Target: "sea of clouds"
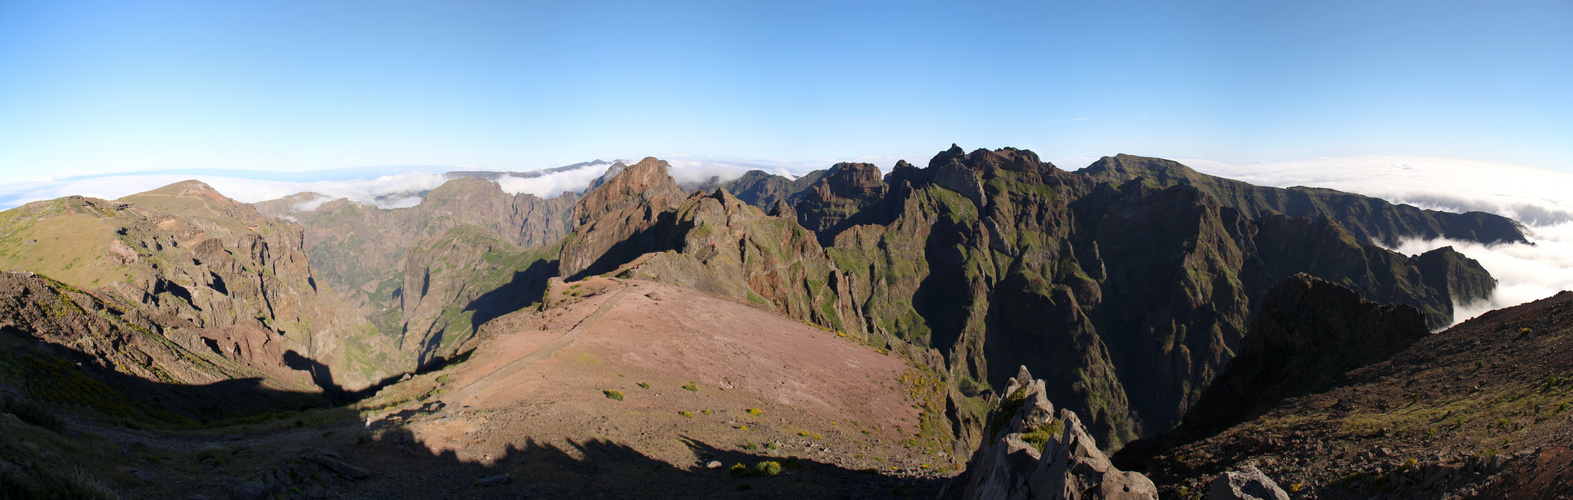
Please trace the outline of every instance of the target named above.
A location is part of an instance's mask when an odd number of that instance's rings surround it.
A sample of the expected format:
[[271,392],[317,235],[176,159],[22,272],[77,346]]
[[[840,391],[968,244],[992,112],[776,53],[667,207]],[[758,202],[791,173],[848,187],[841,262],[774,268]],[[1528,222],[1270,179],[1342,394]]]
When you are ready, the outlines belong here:
[[1445,239],[1403,241],[1393,250],[1410,256],[1448,245],[1481,263],[1498,281],[1498,287],[1489,299],[1472,304],[1455,304],[1455,322],[1472,318],[1486,311],[1544,298],[1565,290],[1573,290],[1573,174],[1485,161],[1412,157],[1370,156],[1252,164],[1232,164],[1202,160],[1183,160],[1197,171],[1263,185],[1282,187],[1313,186],[1358,193],[1430,209],[1454,212],[1478,211],[1499,214],[1522,222],[1532,243],[1486,245]]
[[[1474,304],[1458,304],[1457,320],[1469,319],[1485,311],[1547,297],[1561,290],[1573,290],[1573,174],[1492,162],[1418,157],[1371,156],[1246,164],[1236,164],[1205,160],[1179,160],[1201,172],[1268,186],[1313,186],[1342,190],[1432,209],[1454,212],[1483,211],[1507,216],[1523,223],[1533,243],[1487,245],[1442,239],[1404,241],[1393,250],[1410,255],[1449,245],[1477,260],[1500,281],[1491,298]],[[367,174],[379,170],[364,168],[346,170],[337,178],[288,179],[289,174],[247,175],[222,172],[126,174],[62,179],[45,179],[0,186],[0,209],[74,194],[113,199],[194,178],[241,202],[259,202],[304,192],[320,193],[297,202],[297,209],[308,210],[338,197],[390,209],[418,205],[421,194],[445,183],[444,171],[476,169],[459,167],[399,168],[385,175]],[[789,161],[697,156],[666,157],[674,180],[691,186],[715,177],[725,183],[752,169],[794,177],[844,161],[871,162],[888,171],[898,157],[872,157],[816,161]],[[566,191],[581,192],[608,170],[606,164],[530,177],[503,177],[497,182],[504,191],[552,198]],[[1055,161],[1061,168],[1074,169],[1093,161],[1079,158]],[[926,165],[923,159],[909,156],[908,161]]]

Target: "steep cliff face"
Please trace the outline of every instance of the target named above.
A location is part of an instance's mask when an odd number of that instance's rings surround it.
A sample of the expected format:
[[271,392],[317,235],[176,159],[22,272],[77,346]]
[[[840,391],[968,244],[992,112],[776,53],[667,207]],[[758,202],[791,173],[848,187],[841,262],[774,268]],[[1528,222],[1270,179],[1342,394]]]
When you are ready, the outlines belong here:
[[1249,218],[1256,218],[1272,211],[1295,217],[1327,217],[1337,221],[1361,241],[1395,247],[1405,238],[1434,239],[1440,237],[1485,243],[1527,242],[1520,225],[1508,218],[1481,212],[1459,214],[1421,209],[1407,205],[1395,205],[1379,199],[1329,189],[1302,187],[1282,188],[1255,186],[1244,182],[1202,174],[1174,161],[1121,154],[1113,157],[1105,157],[1079,172],[1099,181],[1117,184],[1140,178],[1159,187],[1178,185],[1194,186],[1225,205],[1239,210]]
[[425,195],[418,206],[398,209],[382,209],[341,199],[310,206],[315,196],[307,194],[256,204],[271,215],[296,219],[305,227],[305,243],[313,266],[327,286],[345,295],[396,349],[388,355],[388,363],[403,372],[452,355],[474,335],[479,323],[499,314],[490,308],[521,305],[489,295],[501,286],[528,286],[516,276],[542,274],[541,261],[549,262],[556,254],[537,251],[555,245],[569,232],[571,210],[579,195],[570,192],[548,200],[529,194],[507,195],[496,182],[479,175],[452,175],[450,180]]
[[[860,223],[854,216],[860,214],[873,214],[871,207],[884,201],[889,187],[882,181],[882,175],[876,166],[866,163],[839,163],[832,167],[825,176],[813,184],[795,204],[803,209],[794,211],[801,225],[818,234],[824,235],[821,244],[829,244],[834,235],[851,226]],[[869,222],[885,222],[870,220]]]
[[252,371],[285,377],[280,357],[290,352],[332,370],[334,387],[359,388],[389,374],[388,368],[364,356],[385,351],[388,347],[346,304],[319,288],[303,250],[301,226],[262,216],[248,206],[224,197],[200,182],[187,181],[113,202],[77,197],[34,203],[0,214],[0,266],[47,276],[79,290],[93,290],[150,322],[142,327],[192,350],[209,350]]
[[1423,315],[1413,305],[1383,304],[1366,300],[1353,290],[1306,274],[1296,274],[1270,289],[1264,297],[1252,327],[1226,371],[1207,388],[1193,411],[1185,416],[1184,427],[1199,432],[1235,423],[1240,419],[1261,411],[1286,398],[1303,395],[1325,388],[1344,373],[1392,356],[1428,334]]

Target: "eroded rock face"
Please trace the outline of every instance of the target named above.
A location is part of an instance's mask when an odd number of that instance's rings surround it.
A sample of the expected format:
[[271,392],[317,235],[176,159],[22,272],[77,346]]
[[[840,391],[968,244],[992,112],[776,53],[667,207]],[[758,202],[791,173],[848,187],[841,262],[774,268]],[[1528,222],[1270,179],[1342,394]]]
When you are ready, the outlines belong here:
[[656,249],[661,236],[646,231],[659,223],[661,217],[685,199],[682,190],[668,174],[666,162],[651,158],[622,169],[602,185],[591,190],[575,206],[573,212],[574,230],[572,236],[564,242],[559,259],[560,275],[572,277],[609,271],[639,255]]
[[984,443],[970,459],[967,474],[958,477],[965,485],[961,497],[967,499],[1157,499],[1157,492],[1153,483],[1140,473],[1117,470],[1099,449],[1074,412],[1063,409],[1056,411],[1046,396],[1045,381],[1032,378],[1026,367],[1022,367],[1006,388],[1005,396],[990,413]]
[[[0,246],[14,239],[38,240],[24,252],[9,252],[0,263],[9,268],[35,272],[77,289],[95,293],[106,303],[117,302],[118,317],[141,317],[148,322],[140,327],[198,354],[282,383],[304,374],[311,362],[323,367],[321,382],[337,387],[363,387],[387,373],[384,367],[346,357],[345,343],[358,342],[373,352],[381,346],[348,304],[319,288],[303,247],[303,230],[300,225],[260,215],[251,206],[226,198],[201,182],[187,181],[112,201],[75,197],[32,203],[7,212],[12,222],[0,232]],[[242,375],[232,370],[207,370],[227,377]],[[301,361],[292,366],[283,357],[293,352]]]
[[854,217],[884,200],[888,189],[877,166],[866,163],[838,163],[832,167],[826,175],[810,187],[796,205],[802,208],[794,210],[800,224],[811,231],[824,236],[820,240],[823,245],[832,241],[829,237],[854,224],[874,221],[860,221]]

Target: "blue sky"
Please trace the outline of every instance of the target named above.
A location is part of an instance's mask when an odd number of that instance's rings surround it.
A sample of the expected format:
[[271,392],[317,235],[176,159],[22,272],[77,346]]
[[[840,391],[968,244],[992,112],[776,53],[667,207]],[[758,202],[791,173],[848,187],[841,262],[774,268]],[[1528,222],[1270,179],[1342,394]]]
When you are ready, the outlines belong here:
[[528,170],[600,158],[701,155],[798,161],[875,156],[925,159],[954,142],[967,148],[1013,146],[1033,149],[1046,158],[1091,157],[1121,153],[1248,162],[1378,154],[1463,158],[1573,171],[1573,2],[1289,2],[735,2],[118,2],[0,1],[0,184],[47,177],[174,169],[317,170],[382,165],[431,165]]

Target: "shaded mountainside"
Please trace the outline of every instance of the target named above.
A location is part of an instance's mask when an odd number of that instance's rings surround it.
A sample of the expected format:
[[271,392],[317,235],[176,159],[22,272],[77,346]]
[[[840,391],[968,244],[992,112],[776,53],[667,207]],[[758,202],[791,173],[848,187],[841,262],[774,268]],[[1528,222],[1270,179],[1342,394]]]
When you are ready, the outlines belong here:
[[1395,247],[1405,238],[1437,239],[1444,238],[1485,243],[1527,243],[1522,226],[1508,218],[1483,212],[1453,213],[1421,209],[1407,205],[1395,205],[1380,199],[1323,188],[1301,187],[1281,188],[1256,186],[1240,181],[1203,174],[1175,161],[1120,154],[1113,157],[1105,157],[1078,172],[1097,180],[1117,184],[1141,178],[1157,187],[1188,185],[1205,192],[1223,205],[1233,207],[1253,219],[1271,211],[1298,217],[1328,217],[1337,221],[1362,241]]
[[807,190],[827,174],[827,170],[816,170],[795,179],[790,179],[758,170],[750,170],[737,179],[721,184],[728,192],[747,203],[768,211],[782,201],[788,206],[795,205]]
[[[1354,288],[1368,299],[1417,305],[1434,328],[1451,323],[1452,303],[1484,298],[1496,284],[1478,264],[1447,248],[1418,258],[1400,255],[1361,241],[1335,220],[1295,218],[1270,212],[1252,219],[1188,184],[1159,189],[1140,181],[1113,185],[1042,162],[1032,152],[1012,149],[966,153],[953,146],[921,169],[902,163],[881,179],[870,165],[840,164],[812,187],[790,210],[773,209],[778,218],[749,209],[724,192],[678,199],[679,189],[652,162],[632,180],[612,179],[620,194],[583,199],[575,209],[579,221],[562,254],[565,275],[610,272],[632,262],[631,275],[690,285],[767,303],[781,313],[895,347],[906,344],[957,383],[947,415],[958,430],[956,450],[972,450],[982,413],[968,397],[987,397],[986,387],[1003,387],[1010,374],[992,367],[1026,366],[1048,380],[1049,397],[1081,415],[1105,448],[1174,425],[1238,349],[1252,311],[1270,286],[1301,271]],[[802,230],[815,232],[811,243]]]
[[318,382],[326,387],[355,389],[367,386],[392,373],[376,356],[390,348],[349,306],[318,286],[306,257],[301,226],[263,216],[248,205],[229,200],[198,181],[188,181],[113,201],[74,197],[32,203],[0,214],[0,267],[37,273],[79,290],[92,291],[119,310],[133,310],[149,324],[141,326],[194,350],[209,351],[261,373],[282,376],[278,357],[289,352],[323,366]]
[[[1226,427],[1132,453],[1122,450],[1118,463],[1146,471],[1166,494],[1181,497],[1199,490],[1213,475],[1241,464],[1253,464],[1278,483],[1322,499],[1371,498],[1379,493],[1392,498],[1565,498],[1573,493],[1565,468],[1573,456],[1573,348],[1573,293],[1563,292],[1550,298],[1490,312],[1436,334],[1425,335],[1413,309],[1360,302],[1327,283],[1297,278],[1272,293],[1253,334],[1261,336],[1217,382],[1186,421],[1225,422]],[[1247,398],[1242,404],[1228,401],[1232,394]],[[1235,414],[1246,418],[1238,421],[1220,420]],[[1291,346],[1309,346],[1286,355]]]
[[571,192],[546,200],[530,194],[507,195],[492,179],[456,174],[448,182],[425,194],[420,204],[410,208],[382,209],[341,199],[311,207],[299,203],[312,197],[301,195],[257,204],[266,212],[299,220],[305,228],[305,242],[313,267],[328,286],[347,295],[384,336],[398,345],[389,361],[405,372],[453,356],[473,337],[480,322],[513,310],[539,297],[539,286],[556,268],[541,261],[555,257],[555,250],[540,252],[539,248],[553,246],[568,233],[571,209],[579,196]]

